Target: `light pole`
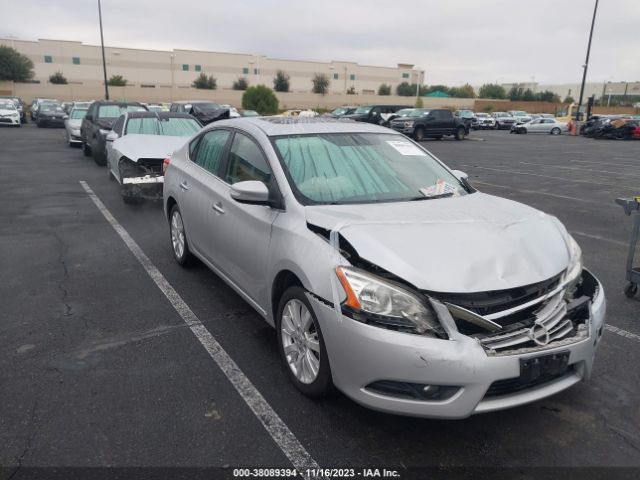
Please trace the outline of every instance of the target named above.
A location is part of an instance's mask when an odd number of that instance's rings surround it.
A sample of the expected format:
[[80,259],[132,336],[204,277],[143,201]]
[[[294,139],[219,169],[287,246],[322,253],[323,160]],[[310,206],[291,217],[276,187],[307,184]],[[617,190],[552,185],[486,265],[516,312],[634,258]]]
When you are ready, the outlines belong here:
[[107,79],[106,64],[104,44],[103,35],[103,31],[101,11],[101,4],[100,0],[98,0],[99,21],[101,42],[102,59],[103,67],[103,75],[105,90],[105,99],[109,101],[109,95]]
[[595,0],[595,4],[594,9],[589,37],[585,63],[583,66],[583,76],[581,86],[579,99],[578,106],[576,110],[575,117],[576,121],[579,121],[580,108],[582,104],[588,66],[591,46],[592,39],[596,16],[598,4],[599,0]]

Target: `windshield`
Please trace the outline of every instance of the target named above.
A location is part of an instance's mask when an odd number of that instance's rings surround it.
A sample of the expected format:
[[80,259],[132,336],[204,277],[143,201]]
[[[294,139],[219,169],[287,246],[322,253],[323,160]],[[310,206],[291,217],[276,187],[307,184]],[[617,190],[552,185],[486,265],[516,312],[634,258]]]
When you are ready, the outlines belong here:
[[191,118],[167,118],[148,117],[144,118],[131,118],[127,123],[126,130],[126,134],[142,134],[153,135],[172,136],[189,137],[198,131],[201,128],[197,121]]
[[44,103],[46,104],[42,104],[40,108],[41,111],[62,111],[62,107],[60,105],[56,104],[50,104]]
[[413,143],[399,135],[370,133],[338,133],[330,134],[296,135],[276,138],[274,144],[297,197],[304,204],[327,204],[372,203],[417,200],[424,200],[440,196],[463,195],[466,191],[460,181],[431,156]]
[[9,110],[16,110],[15,104],[12,102],[0,102],[0,109]]
[[395,113],[400,117],[417,117],[424,116],[428,115],[429,111],[429,110],[417,108],[410,108],[406,109],[402,109]]
[[527,116],[526,112],[522,111],[513,111],[512,114],[514,116]]
[[472,118],[474,113],[468,110],[463,110],[459,112],[459,116],[462,118]]
[[83,119],[88,111],[85,109],[72,109],[70,113],[70,119]]
[[339,107],[337,108],[331,112],[332,115],[336,115],[336,116],[340,115],[344,115],[348,113],[349,109],[341,107]]
[[371,111],[372,107],[370,106],[363,106],[357,108],[354,113],[357,114],[367,114]]
[[135,112],[146,111],[143,107],[136,105],[101,105],[98,110],[98,118],[117,118],[122,114],[126,112]]
[[218,110],[220,107],[219,105],[211,102],[208,102],[204,103],[196,103],[192,104],[193,109],[198,109],[205,112]]

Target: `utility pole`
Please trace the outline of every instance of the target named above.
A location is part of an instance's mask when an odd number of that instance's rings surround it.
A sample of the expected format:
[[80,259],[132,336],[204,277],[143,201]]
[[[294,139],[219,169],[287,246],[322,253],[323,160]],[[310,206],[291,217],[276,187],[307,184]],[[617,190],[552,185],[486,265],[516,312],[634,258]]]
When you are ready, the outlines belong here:
[[580,108],[582,104],[586,79],[589,60],[591,46],[596,16],[598,4],[599,0],[595,0],[595,4],[594,9],[589,37],[585,63],[583,66],[583,75],[580,92],[578,107],[575,114],[575,120],[578,121],[579,117]]
[[105,90],[105,99],[109,101],[109,94],[107,80],[105,53],[103,35],[103,31],[101,11],[101,4],[100,0],[98,0],[99,22],[100,27],[101,47],[102,52],[103,74]]

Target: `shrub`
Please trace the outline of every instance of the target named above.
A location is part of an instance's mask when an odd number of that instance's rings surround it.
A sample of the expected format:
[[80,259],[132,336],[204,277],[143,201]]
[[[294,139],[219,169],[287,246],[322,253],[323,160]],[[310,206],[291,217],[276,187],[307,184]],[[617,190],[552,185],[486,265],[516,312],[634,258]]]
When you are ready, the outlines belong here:
[[328,90],[330,83],[329,79],[326,74],[320,73],[315,73],[312,79],[313,89],[312,88],[313,93],[316,93],[324,95],[328,92]]
[[127,82],[128,81],[122,77],[124,76],[120,75],[112,75],[106,83],[110,86],[122,86],[122,87],[126,86]]
[[49,77],[49,82],[53,84],[66,84],[68,83],[66,77],[65,78],[61,71],[57,71],[57,72]]
[[398,84],[396,88],[396,94],[399,96],[415,96],[416,92],[416,87],[414,84],[410,84],[407,82],[403,82],[399,84]]
[[290,78],[283,70],[278,70],[273,80],[274,90],[278,92],[289,92],[290,84]]
[[381,84],[378,90],[378,95],[382,95],[386,96],[391,95],[391,86],[384,83],[382,84]]
[[574,103],[575,103],[575,99],[572,96],[568,95],[567,95],[564,100],[563,103],[569,104]]
[[20,53],[15,49],[4,45],[0,45],[0,80],[6,80],[18,82],[25,82],[30,80],[34,76],[33,68],[34,66],[32,61],[26,56]]
[[422,97],[418,96],[415,103],[415,107],[418,108],[423,108],[424,106],[423,100]]
[[202,73],[193,81],[192,86],[197,89],[202,89],[215,90],[217,87],[217,83],[216,79],[212,76],[208,76],[204,73]]
[[244,77],[240,77],[234,82],[232,86],[233,90],[238,90],[243,91],[247,89],[248,87],[248,82]]
[[501,85],[497,84],[492,84],[491,83],[482,85],[479,91],[479,98],[501,99],[505,99],[507,95],[505,89]]
[[278,112],[278,100],[273,90],[263,85],[259,85],[246,88],[242,98],[242,108],[246,110],[254,110],[263,115],[270,115]]

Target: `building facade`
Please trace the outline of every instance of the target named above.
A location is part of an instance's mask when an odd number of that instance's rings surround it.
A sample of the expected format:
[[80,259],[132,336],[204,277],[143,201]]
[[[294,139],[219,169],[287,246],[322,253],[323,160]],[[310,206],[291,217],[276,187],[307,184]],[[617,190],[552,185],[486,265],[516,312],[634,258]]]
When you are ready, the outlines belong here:
[[[175,49],[171,51],[147,50],[105,46],[107,78],[113,75],[122,75],[130,85],[144,88],[187,87],[202,73],[216,77],[218,89],[231,89],[234,82],[244,77],[250,85],[262,84],[272,87],[277,70],[283,70],[290,78],[290,92],[309,92],[312,88],[312,78],[317,72],[326,75],[330,80],[329,93],[345,93],[349,90],[362,95],[376,94],[381,83],[391,85],[393,90],[401,82],[424,83],[424,71],[417,69],[411,64],[399,64],[395,67],[368,66],[345,61],[317,62],[268,58],[261,55],[228,53]],[[49,40],[28,41],[13,39],[0,39],[0,44],[13,47],[33,61],[36,82],[46,83],[51,75],[59,71],[65,76],[70,84],[103,85],[102,55],[100,46],[90,45],[75,41]]]

